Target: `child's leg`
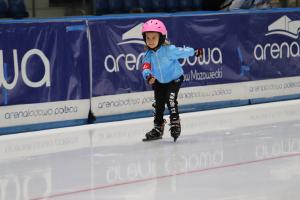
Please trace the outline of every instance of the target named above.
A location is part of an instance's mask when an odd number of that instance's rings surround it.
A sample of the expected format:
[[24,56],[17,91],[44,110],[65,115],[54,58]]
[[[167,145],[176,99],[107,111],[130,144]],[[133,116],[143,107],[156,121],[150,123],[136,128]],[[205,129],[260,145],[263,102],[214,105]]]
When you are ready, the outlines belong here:
[[146,136],[143,140],[143,141],[147,141],[161,139],[164,133],[164,130],[166,122],[163,117],[164,116],[165,104],[165,99],[164,97],[166,93],[165,87],[166,89],[166,87],[156,81],[154,85],[153,86],[155,102],[152,104],[154,117],[154,127],[148,132],[147,132],[145,136]]
[[170,116],[170,122],[175,121],[179,119],[178,103],[177,99],[179,90],[182,82],[183,80],[183,76],[178,79],[168,84],[167,97],[167,105],[169,110]]
[[181,133],[181,126],[178,108],[178,104],[177,100],[178,94],[181,84],[183,80],[183,77],[178,78],[180,79],[171,82],[168,86],[168,99],[167,104],[170,114],[170,129],[171,135],[174,139],[175,142]]
[[154,86],[153,85],[155,101],[153,105],[154,109],[154,123],[159,125],[160,124],[164,123],[163,114],[164,116],[165,104],[166,103],[165,101],[166,91],[167,93],[165,84],[162,84],[157,81],[156,82]]
[[164,131],[165,121],[163,118],[163,116],[165,108],[165,97],[164,99],[165,93],[165,87],[161,84],[156,81],[155,85],[153,87],[154,91],[155,101],[152,105],[154,110],[153,109],[154,117],[154,127],[150,131],[146,133],[145,138],[142,140],[145,141],[161,139]]

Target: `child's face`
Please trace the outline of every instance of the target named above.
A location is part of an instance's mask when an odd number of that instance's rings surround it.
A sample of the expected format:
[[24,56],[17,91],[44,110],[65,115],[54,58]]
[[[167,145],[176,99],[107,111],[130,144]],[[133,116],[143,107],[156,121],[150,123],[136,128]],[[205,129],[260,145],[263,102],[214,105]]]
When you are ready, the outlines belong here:
[[150,48],[152,49],[158,46],[159,40],[159,33],[155,32],[146,32],[146,45]]

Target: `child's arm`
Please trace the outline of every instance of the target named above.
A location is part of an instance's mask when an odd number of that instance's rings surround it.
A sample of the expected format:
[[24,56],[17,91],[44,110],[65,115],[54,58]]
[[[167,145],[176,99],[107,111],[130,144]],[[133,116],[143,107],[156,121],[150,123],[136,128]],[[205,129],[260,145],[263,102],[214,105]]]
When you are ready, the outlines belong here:
[[172,59],[187,58],[191,56],[193,56],[202,57],[203,53],[203,49],[201,48],[195,49],[190,47],[180,48],[182,47],[177,47],[173,45],[172,44],[169,48],[169,57]]
[[170,45],[168,51],[169,49],[168,53],[168,57],[172,59],[189,58],[187,57],[194,56],[195,54],[195,50],[193,48],[189,47],[181,48],[183,47],[177,47],[173,45]]
[[151,70],[151,64],[147,62],[144,62],[143,65],[143,70],[142,72],[144,80],[147,80],[148,83],[152,85],[155,81],[155,77],[152,75]]

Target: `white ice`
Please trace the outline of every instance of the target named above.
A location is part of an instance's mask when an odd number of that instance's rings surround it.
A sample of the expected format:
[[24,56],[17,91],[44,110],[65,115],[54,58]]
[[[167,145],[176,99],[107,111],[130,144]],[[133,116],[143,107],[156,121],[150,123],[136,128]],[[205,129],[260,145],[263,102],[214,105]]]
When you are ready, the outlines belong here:
[[288,101],[182,114],[182,134],[175,144],[172,139],[166,126],[165,134],[162,140],[146,143],[141,141],[145,132],[152,128],[152,118],[140,119],[34,132],[10,135],[0,137],[0,200],[142,200],[300,200],[300,100]]

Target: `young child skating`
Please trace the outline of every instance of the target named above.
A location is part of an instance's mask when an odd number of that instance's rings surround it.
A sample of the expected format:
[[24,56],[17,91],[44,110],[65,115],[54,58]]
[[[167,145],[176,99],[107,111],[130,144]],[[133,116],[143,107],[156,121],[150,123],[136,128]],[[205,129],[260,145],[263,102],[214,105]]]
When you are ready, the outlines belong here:
[[154,128],[148,132],[147,132],[143,141],[147,141],[161,139],[163,135],[166,122],[163,117],[165,108],[165,104],[167,104],[170,116],[170,131],[175,143],[181,132],[181,126],[178,108],[177,96],[182,82],[183,82],[183,70],[179,63],[178,59],[193,56],[202,56],[202,49],[182,48],[172,45],[166,40],[167,30],[163,22],[156,19],[150,19],[143,24],[142,31],[143,38],[146,44],[146,49],[145,56],[142,63],[142,70],[143,77],[152,87],[154,91],[154,97],[155,101],[152,105],[154,109]]

